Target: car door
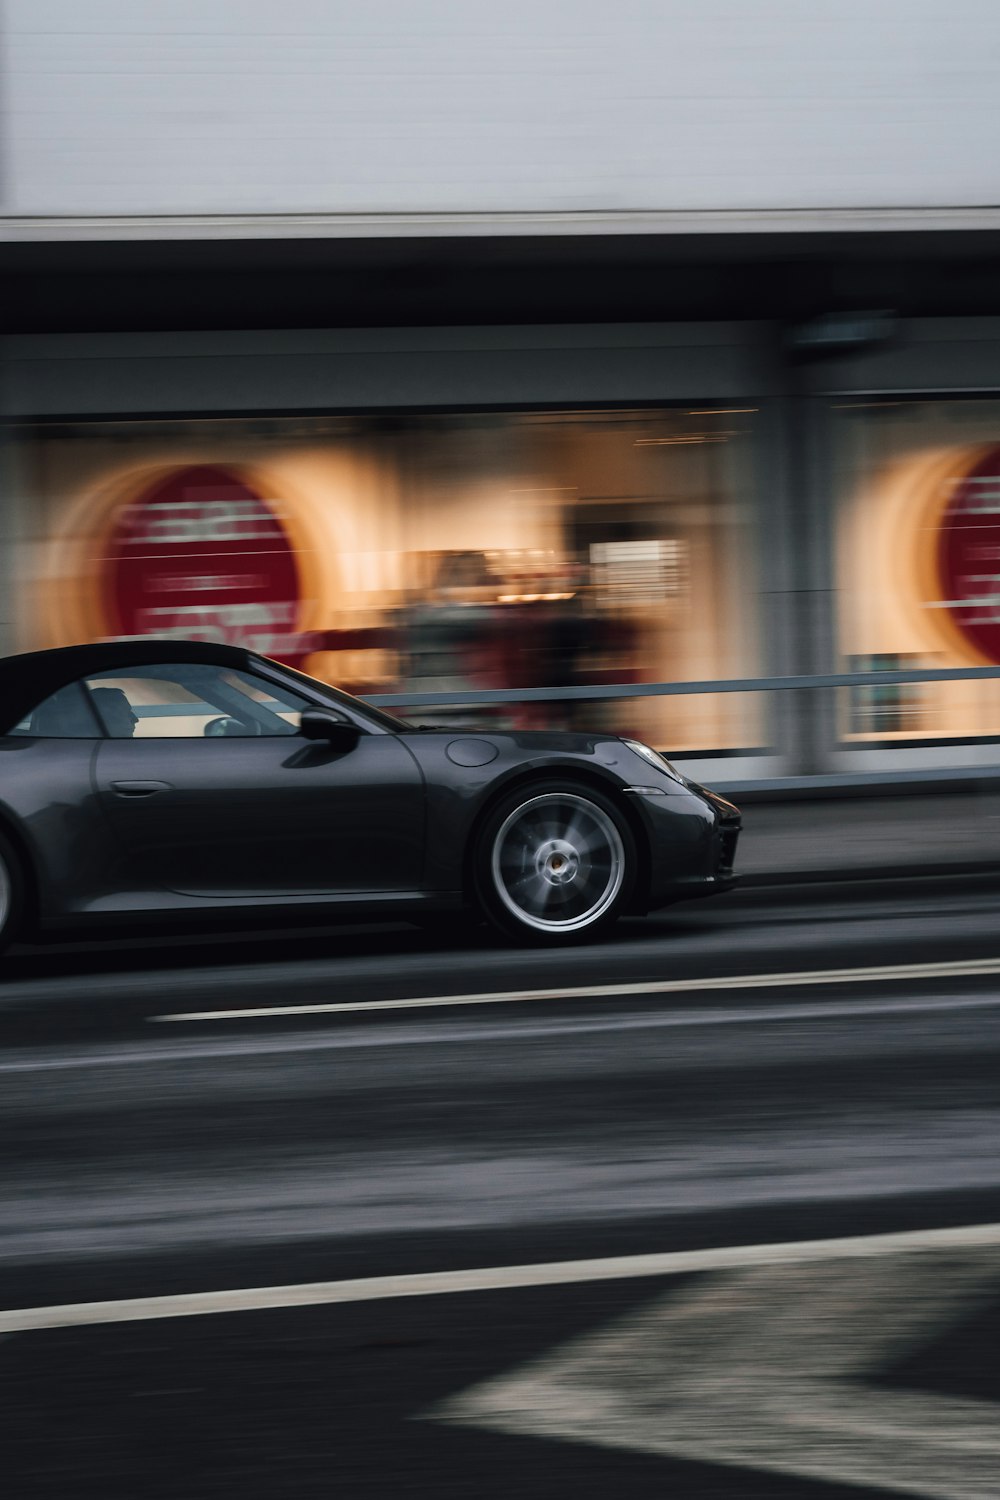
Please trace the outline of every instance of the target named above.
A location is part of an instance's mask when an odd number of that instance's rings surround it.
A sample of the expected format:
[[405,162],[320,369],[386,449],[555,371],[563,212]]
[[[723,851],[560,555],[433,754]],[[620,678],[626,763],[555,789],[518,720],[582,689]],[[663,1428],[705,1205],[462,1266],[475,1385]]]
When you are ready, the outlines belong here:
[[340,896],[414,891],[422,877],[425,814],[423,783],[416,762],[401,740],[390,733],[362,733],[353,749],[341,752],[324,742],[306,740],[297,733],[298,714],[313,703],[282,684],[226,668],[183,662],[136,667],[87,679],[86,687],[109,736],[99,747],[95,772],[99,799],[138,879],[152,888],[205,898]]
[[3,752],[0,796],[19,822],[37,879],[38,917],[44,922],[85,908],[122,885],[121,853],[102,815],[94,794],[92,769],[103,731],[78,683],[70,683],[45,698],[0,740]]

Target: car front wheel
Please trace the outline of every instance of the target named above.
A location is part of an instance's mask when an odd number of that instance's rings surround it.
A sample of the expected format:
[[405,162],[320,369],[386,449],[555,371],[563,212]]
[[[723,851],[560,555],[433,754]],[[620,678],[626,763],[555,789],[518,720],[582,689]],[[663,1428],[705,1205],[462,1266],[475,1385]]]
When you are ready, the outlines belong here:
[[634,840],[625,817],[610,799],[593,789],[554,783],[520,789],[499,804],[485,821],[476,849],[476,887],[481,905],[494,924],[510,934],[538,942],[568,942],[594,936],[611,926],[627,901],[634,883],[636,860]]
[[0,953],[14,940],[20,924],[23,907],[23,884],[17,859],[7,840],[0,833]]

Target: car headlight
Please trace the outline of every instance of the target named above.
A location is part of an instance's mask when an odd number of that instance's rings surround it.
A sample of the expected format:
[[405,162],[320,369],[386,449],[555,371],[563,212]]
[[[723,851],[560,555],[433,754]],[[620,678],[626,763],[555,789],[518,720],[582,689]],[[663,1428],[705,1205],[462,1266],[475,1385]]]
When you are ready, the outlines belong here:
[[630,739],[626,739],[622,742],[629,748],[658,769],[680,784],[685,785],[684,779],[668,760],[659,753],[644,743]]

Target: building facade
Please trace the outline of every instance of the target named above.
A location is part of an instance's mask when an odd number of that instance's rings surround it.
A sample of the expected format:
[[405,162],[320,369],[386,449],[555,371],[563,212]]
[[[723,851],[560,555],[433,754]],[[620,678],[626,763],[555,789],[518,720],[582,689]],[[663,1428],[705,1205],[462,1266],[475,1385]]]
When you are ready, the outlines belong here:
[[61,0],[8,0],[2,101],[7,157],[1,188],[4,650],[114,635],[174,634],[241,641],[347,686],[449,716],[525,724],[605,723],[669,749],[692,774],[732,786],[972,772],[998,763],[1000,683],[986,678],[761,689],[776,677],[957,671],[1000,664],[1000,217],[994,166],[1000,128],[992,75],[1000,18],[987,3],[699,4],[471,4],[273,5],[226,0],[145,10],[97,0],[83,20]]

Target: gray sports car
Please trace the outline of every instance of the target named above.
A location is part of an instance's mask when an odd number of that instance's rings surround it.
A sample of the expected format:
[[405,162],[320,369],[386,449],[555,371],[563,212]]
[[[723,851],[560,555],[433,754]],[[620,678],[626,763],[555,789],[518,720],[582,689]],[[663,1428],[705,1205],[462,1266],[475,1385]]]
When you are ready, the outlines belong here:
[[241,913],[341,917],[389,911],[410,921],[467,908],[523,940],[566,942],[606,930],[621,913],[640,913],[730,887],[741,814],[730,803],[684,778],[655,749],[611,734],[416,727],[286,667],[232,646],[150,639],[71,647],[0,660],[0,943],[68,926],[165,918],[188,923],[199,914],[230,921]]

